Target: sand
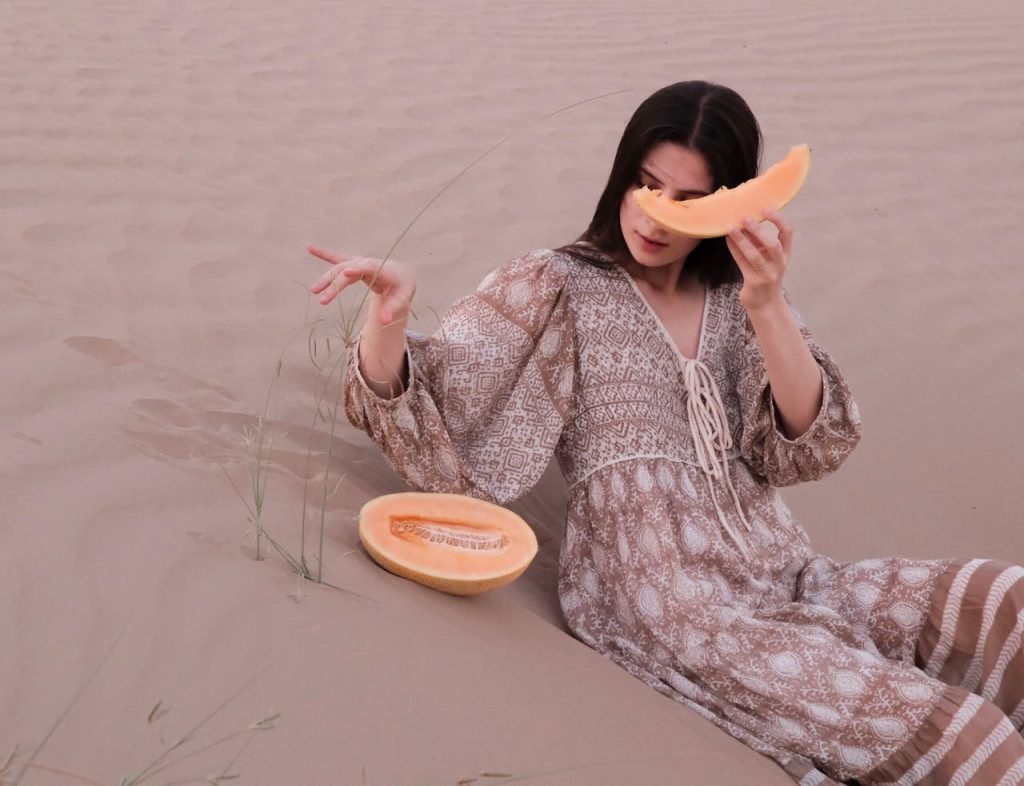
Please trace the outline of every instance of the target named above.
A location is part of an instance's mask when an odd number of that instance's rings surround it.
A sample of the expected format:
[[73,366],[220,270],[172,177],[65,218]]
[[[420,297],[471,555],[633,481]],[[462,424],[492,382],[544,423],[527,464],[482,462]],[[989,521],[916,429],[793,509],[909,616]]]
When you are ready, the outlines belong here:
[[[993,556],[1024,562],[1019,495],[1022,439],[1024,246],[1024,55],[1019,2],[996,0],[971,13],[962,3],[759,3],[439,2],[34,2],[7,0],[0,14],[0,340],[4,379],[0,396],[0,758],[18,743],[21,762],[60,719],[23,784],[113,783],[142,771],[194,725],[221,708],[161,765],[242,730],[241,735],[155,774],[146,784],[237,772],[241,784],[476,784],[788,784],[781,770],[571,638],[560,619],[554,587],[564,490],[554,471],[518,507],[537,528],[542,551],[528,573],[511,586],[473,599],[454,599],[384,573],[359,549],[354,516],[365,499],[403,487],[372,447],[342,420],[333,442],[325,519],[322,586],[298,579],[279,555],[256,562],[251,525],[229,478],[245,490],[252,461],[243,433],[256,429],[280,359],[263,433],[270,437],[262,523],[285,548],[299,554],[304,479],[311,479],[306,557],[316,569],[327,426],[309,432],[322,377],[308,355],[310,325],[322,313],[306,291],[322,268],[302,251],[309,241],[361,255],[382,255],[430,199],[478,155],[510,136],[441,195],[404,236],[394,255],[420,268],[420,330],[499,262],[519,252],[571,240],[588,221],[626,118],[649,92],[679,78],[726,82],[745,96],[763,123],[768,164],[798,142],[811,142],[815,156],[807,188],[785,212],[798,229],[788,288],[810,326],[846,369],[864,415],[865,439],[840,474],[785,494],[819,550],[837,558]],[[323,324],[317,331],[318,361],[326,359]]]

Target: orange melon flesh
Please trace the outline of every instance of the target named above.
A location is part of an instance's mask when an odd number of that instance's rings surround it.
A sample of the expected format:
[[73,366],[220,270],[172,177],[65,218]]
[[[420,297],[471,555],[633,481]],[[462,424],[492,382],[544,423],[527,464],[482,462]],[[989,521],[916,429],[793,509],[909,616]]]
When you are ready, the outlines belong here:
[[473,595],[508,584],[524,572],[536,555],[538,546],[534,532],[520,516],[500,506],[464,495],[421,492],[402,492],[378,497],[367,502],[359,513],[359,535],[364,547],[373,559],[386,570],[431,588],[454,595]]
[[659,190],[653,190],[645,186],[634,191],[634,199],[653,222],[670,232],[690,237],[710,238],[723,236],[748,217],[756,221],[764,221],[766,210],[779,210],[794,198],[805,182],[810,165],[811,149],[806,143],[793,147],[785,157],[758,176],[747,181],[732,189],[724,187],[707,196],[689,200],[678,201],[669,199]]

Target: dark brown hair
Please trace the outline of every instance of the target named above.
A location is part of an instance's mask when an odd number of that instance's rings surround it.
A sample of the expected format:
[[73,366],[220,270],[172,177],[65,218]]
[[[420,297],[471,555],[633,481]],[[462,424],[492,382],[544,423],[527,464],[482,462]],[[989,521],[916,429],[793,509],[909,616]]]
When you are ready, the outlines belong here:
[[[653,93],[635,110],[621,137],[608,180],[588,228],[575,242],[559,249],[584,261],[601,266],[630,256],[620,225],[620,207],[628,190],[637,187],[641,165],[652,148],[662,142],[674,142],[695,151],[704,157],[712,177],[712,192],[723,186],[733,188],[757,175],[762,149],[762,135],[756,119],[746,102],[731,88],[704,81],[684,81],[667,86]],[[741,280],[741,274],[726,245],[724,237],[702,240],[687,258],[685,269],[711,288]]]

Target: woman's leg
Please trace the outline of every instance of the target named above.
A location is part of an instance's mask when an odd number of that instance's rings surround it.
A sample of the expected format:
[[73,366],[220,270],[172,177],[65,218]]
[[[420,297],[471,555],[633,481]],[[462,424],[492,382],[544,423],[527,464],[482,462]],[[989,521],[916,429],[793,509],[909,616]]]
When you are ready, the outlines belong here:
[[896,558],[872,559],[841,563],[819,555],[808,562],[798,579],[796,601],[814,606],[823,606],[835,612],[849,625],[850,633],[860,646],[889,660],[920,667],[918,650],[922,634],[925,630],[935,597],[964,561],[927,561]]
[[1024,569],[1008,563],[988,560],[934,562],[887,559],[839,564],[822,557],[809,562],[799,582],[799,601],[832,609],[848,621],[854,633],[886,658],[911,666],[949,686],[933,712],[901,749],[863,778],[862,783],[938,784],[1024,784],[1024,741],[1018,733],[1024,714],[1024,656],[1021,652],[1021,636],[1024,623]]
[[973,560],[964,564],[951,566],[939,580],[917,647],[918,663],[927,674],[949,684],[965,688],[998,706],[1019,732],[1024,724],[1024,591],[1024,568],[1010,563],[993,560]]

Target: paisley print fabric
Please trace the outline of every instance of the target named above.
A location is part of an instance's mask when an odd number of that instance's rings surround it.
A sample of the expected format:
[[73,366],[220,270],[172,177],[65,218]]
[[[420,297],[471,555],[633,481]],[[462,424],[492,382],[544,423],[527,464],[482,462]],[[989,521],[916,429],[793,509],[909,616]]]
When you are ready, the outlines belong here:
[[[433,335],[407,335],[408,380],[403,394],[383,401],[365,386],[353,351],[346,378],[346,412],[351,422],[378,442],[394,469],[415,489],[469,494],[504,504],[528,491],[555,455],[570,488],[558,589],[562,610],[572,633],[656,690],[686,705],[746,744],[777,761],[800,783],[943,783],[947,773],[959,783],[1017,783],[1024,741],[1016,731],[1024,720],[1020,568],[988,568],[989,563],[882,559],[840,564],[814,552],[777,489],[821,478],[839,468],[861,438],[860,414],[840,369],[793,311],[822,375],[824,394],[820,412],[807,433],[789,440],[779,427],[760,347],[732,284],[707,291],[697,358],[684,358],[622,268],[587,265],[564,253],[540,250],[509,261],[487,276],[474,293],[455,302]],[[719,395],[730,435],[724,457],[735,496],[701,466],[687,405],[688,364],[699,364]],[[743,547],[726,530],[742,533]]]

